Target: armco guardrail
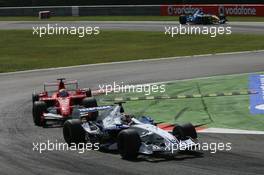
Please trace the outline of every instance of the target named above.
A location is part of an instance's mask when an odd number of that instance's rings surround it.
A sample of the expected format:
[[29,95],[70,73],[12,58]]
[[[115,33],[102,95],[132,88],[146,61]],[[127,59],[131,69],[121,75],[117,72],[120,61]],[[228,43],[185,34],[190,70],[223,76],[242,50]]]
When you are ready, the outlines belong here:
[[0,16],[38,16],[39,11],[50,11],[53,16],[91,16],[110,15],[122,16],[129,15],[133,16],[138,15],[151,16],[149,15],[158,16],[160,15],[165,16],[169,16],[178,15],[186,13],[191,13],[197,9],[202,9],[205,13],[209,13],[214,14],[224,13],[228,16],[264,16],[264,4],[202,4],[204,5],[196,4],[186,4],[184,5],[111,5],[89,6],[50,6],[28,7],[4,7],[0,8]]
[[42,7],[4,7],[0,8],[0,16],[38,16],[39,11],[50,11],[52,15],[53,16],[72,16],[72,7],[70,6],[63,6],[61,7],[57,6],[51,7],[53,6],[44,6]]
[[80,16],[99,15],[111,15],[122,16],[126,16],[133,15],[131,16],[138,15],[152,15],[159,16],[160,14],[160,5],[110,5],[107,6],[80,6],[79,9]]
[[0,16],[37,16],[39,11],[51,11],[52,15],[55,16],[87,16],[92,15],[90,16],[101,15],[117,15],[121,16],[126,15],[156,15],[156,16],[160,15],[160,5],[104,5],[100,6],[50,6],[28,7],[4,7],[0,8]]
[[264,3],[264,0],[0,0],[0,7],[7,7],[12,6],[10,7],[23,6],[77,6],[104,5],[148,5],[173,4],[184,4],[182,3],[189,4],[239,4],[259,4]]

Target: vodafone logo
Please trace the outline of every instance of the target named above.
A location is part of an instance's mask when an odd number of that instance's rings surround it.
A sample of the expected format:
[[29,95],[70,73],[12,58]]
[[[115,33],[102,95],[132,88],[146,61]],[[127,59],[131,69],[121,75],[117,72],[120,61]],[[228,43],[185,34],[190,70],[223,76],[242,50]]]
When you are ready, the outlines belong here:
[[183,7],[168,6],[168,10],[167,8],[168,15],[175,15],[188,14],[192,14],[196,12],[198,10],[202,10],[202,8],[189,6]]
[[238,6],[234,7],[225,7],[225,14],[228,15],[254,15],[255,17],[256,13],[256,8],[252,7],[254,8],[247,7],[249,8],[245,8],[244,6]]

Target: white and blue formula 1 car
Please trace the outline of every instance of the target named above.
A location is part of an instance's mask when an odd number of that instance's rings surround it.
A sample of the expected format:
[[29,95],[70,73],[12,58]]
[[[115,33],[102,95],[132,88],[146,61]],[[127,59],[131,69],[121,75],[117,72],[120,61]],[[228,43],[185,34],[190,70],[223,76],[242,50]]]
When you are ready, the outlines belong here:
[[[69,145],[83,143],[99,143],[100,149],[107,150],[118,150],[122,158],[130,160],[132,159],[136,159],[139,154],[153,155],[154,154],[174,154],[180,151],[188,149],[197,145],[197,134],[195,128],[192,124],[178,125],[174,125],[173,130],[169,132],[158,127],[150,117],[144,117],[136,118],[131,115],[126,115],[121,102],[116,105],[110,106],[104,106],[80,109],[80,119],[73,119],[67,120],[64,124],[63,131],[64,139]],[[95,121],[86,120],[86,115],[100,111],[100,112]]]
[[185,24],[196,24],[200,25],[215,24],[225,24],[227,21],[226,17],[222,14],[218,16],[209,14],[204,14],[203,11],[199,10],[198,10],[193,14],[185,15],[181,15],[179,18],[179,20],[180,24],[184,25]]

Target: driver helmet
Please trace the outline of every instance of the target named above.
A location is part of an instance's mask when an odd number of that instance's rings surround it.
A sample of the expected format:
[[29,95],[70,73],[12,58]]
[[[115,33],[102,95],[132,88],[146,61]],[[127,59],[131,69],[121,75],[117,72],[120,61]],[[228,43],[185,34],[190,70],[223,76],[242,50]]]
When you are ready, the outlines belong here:
[[66,89],[60,89],[59,92],[59,97],[67,97],[68,95],[68,93]]
[[128,114],[123,114],[121,119],[124,124],[130,124],[132,122],[132,118],[135,116]]

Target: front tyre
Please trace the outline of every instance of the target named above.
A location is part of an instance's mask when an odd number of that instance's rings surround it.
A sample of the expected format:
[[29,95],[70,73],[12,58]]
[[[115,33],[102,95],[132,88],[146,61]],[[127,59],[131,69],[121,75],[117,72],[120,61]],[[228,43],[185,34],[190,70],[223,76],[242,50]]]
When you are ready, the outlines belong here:
[[172,134],[179,140],[185,140],[186,139],[185,135],[183,131],[183,129],[181,125],[175,125],[173,129]]
[[68,120],[64,123],[63,128],[63,135],[65,142],[69,145],[75,144],[84,143],[86,142],[85,137],[85,131],[82,126],[81,124],[81,120],[77,119],[71,119],[73,120]]
[[193,139],[197,139],[197,133],[195,128],[191,123],[187,123],[185,124],[184,124],[181,126],[184,134],[185,136],[190,137]]
[[43,101],[35,101],[33,104],[33,108],[32,112],[33,116],[33,120],[35,124],[35,125],[40,126],[44,126],[45,124],[45,122],[42,117],[43,115],[47,110],[47,106],[45,102]]
[[32,99],[33,105],[35,101],[39,101],[39,95],[35,93],[33,93],[32,95]]
[[137,158],[138,154],[141,144],[140,136],[139,135],[135,130],[131,129],[124,129],[126,130],[122,130],[118,135],[118,149],[122,158],[128,160],[133,160]]
[[187,124],[179,125],[175,125],[175,126],[172,133],[178,140],[184,140],[188,139],[188,137],[192,138],[193,139],[197,139],[197,133],[194,126],[190,123],[185,123]]
[[187,17],[185,15],[181,15],[179,18],[180,25],[181,24],[183,25],[187,23]]

